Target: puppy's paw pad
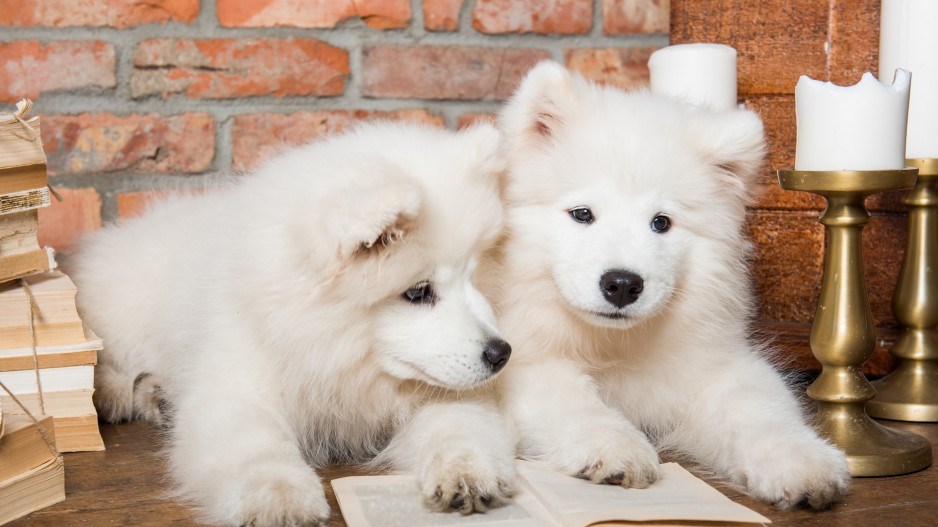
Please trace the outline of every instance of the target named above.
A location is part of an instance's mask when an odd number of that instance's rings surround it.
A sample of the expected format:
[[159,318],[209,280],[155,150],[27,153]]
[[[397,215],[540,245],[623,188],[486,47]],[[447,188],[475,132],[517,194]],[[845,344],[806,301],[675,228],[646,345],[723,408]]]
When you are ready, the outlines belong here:
[[514,469],[499,470],[479,457],[472,455],[463,456],[437,456],[427,469],[420,483],[426,506],[432,510],[440,512],[457,511],[464,515],[484,511],[502,506],[509,502],[513,493]]
[[[244,482],[236,499],[235,523],[243,526],[258,527],[289,526],[293,527],[324,526],[328,523],[330,509],[321,484],[316,476],[303,466],[297,469],[290,467],[281,471],[265,471],[250,478]],[[270,472],[282,472],[278,474]]]

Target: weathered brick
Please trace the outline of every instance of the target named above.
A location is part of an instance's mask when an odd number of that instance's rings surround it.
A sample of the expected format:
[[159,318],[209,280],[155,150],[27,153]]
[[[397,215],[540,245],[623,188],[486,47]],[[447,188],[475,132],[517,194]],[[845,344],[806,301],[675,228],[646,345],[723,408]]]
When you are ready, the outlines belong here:
[[150,23],[164,23],[173,21],[187,23],[193,22],[199,14],[199,0],[4,0],[0,14],[0,25],[17,26],[50,26],[54,27],[77,26],[100,26],[124,28]]
[[427,30],[434,31],[454,31],[458,29],[459,21],[459,13],[465,0],[423,0],[423,13],[424,25]]
[[76,115],[53,115],[42,118],[42,134],[48,161],[48,169],[51,176],[87,173],[98,173],[127,170],[143,172],[176,173],[194,173],[206,170],[214,157],[215,141],[215,124],[211,116],[205,113],[191,113],[169,116],[154,114],[139,114],[120,116],[104,113],[87,113]]
[[869,197],[866,202],[866,206],[869,212],[886,213],[907,213],[908,207],[902,203],[902,199],[906,196],[908,190],[899,190],[879,193]]
[[57,41],[46,44],[35,41],[13,41],[0,44],[0,101],[16,101],[23,97],[37,98],[41,93],[93,87],[100,88],[112,88],[116,85],[115,68],[115,51],[113,45],[99,41]]
[[497,115],[492,113],[466,113],[459,116],[456,128],[460,130],[474,125],[481,122],[487,122],[495,125],[497,119]]
[[373,120],[385,120],[419,122],[441,127],[446,126],[442,117],[421,109],[383,111],[349,110],[303,111],[287,114],[259,113],[237,115],[234,119],[232,127],[232,165],[235,170],[242,171],[250,170],[263,160],[270,157],[286,147],[307,143],[327,135],[341,133],[357,123]]
[[903,216],[892,216],[874,215],[863,231],[863,251],[866,280],[874,321],[877,326],[897,326],[891,308],[892,298],[897,282],[907,239],[907,218]]
[[[123,220],[138,216],[143,213],[154,203],[172,196],[180,194],[183,191],[161,190],[151,190],[147,191],[126,192],[117,195],[117,203],[118,217]],[[197,189],[191,192],[198,192]]]
[[[830,21],[830,80],[841,85],[850,85],[858,83],[863,73],[869,71],[878,77],[878,59],[881,0],[831,0]],[[893,79],[882,79],[890,84]]]
[[217,11],[220,24],[227,27],[260,27],[287,26],[307,28],[332,28],[349,19],[360,18],[367,26],[377,29],[406,28],[411,17],[410,0],[217,0]]
[[72,252],[77,247],[81,236],[101,227],[101,200],[97,191],[92,188],[73,189],[57,188],[56,192],[63,200],[53,198],[50,206],[39,209],[39,223],[38,240],[41,245],[53,247],[56,251],[65,254]]
[[787,95],[777,96],[754,96],[742,100],[746,106],[760,115],[764,123],[768,146],[768,153],[763,169],[763,175],[756,180],[758,196],[756,204],[759,208],[774,209],[819,209],[824,207],[824,199],[814,194],[784,190],[778,184],[777,169],[793,168],[796,143],[796,130],[794,97]]
[[480,32],[490,34],[513,33],[565,34],[586,34],[592,26],[593,0],[477,0],[473,12],[473,27]]
[[799,322],[812,322],[818,297],[823,267],[824,233],[823,226],[818,223],[816,212],[780,212],[755,210],[749,212],[747,228],[755,246],[755,257],[753,265],[753,275],[758,293],[760,318],[764,320]]
[[610,35],[645,33],[668,32],[669,28],[670,8],[670,0],[602,0],[601,6],[603,21],[603,30],[605,34]]
[[646,47],[640,48],[578,48],[565,50],[565,58],[567,67],[578,72],[596,82],[613,85],[626,89],[631,89],[648,83],[649,73],[647,63],[650,56],[657,48]]
[[767,4],[762,0],[671,0],[671,43],[712,42],[727,44],[738,50],[738,77],[740,94],[792,94],[799,76],[803,74],[818,79],[827,79],[827,56],[826,52],[829,18],[829,6],[827,1],[797,0]]
[[131,85],[134,99],[157,94],[164,97],[182,93],[191,98],[232,98],[263,95],[284,96],[333,96],[343,93],[349,70],[349,57],[346,51],[315,39],[269,39],[246,38],[242,39],[154,39],[141,42],[135,53]]
[[527,70],[541,60],[550,58],[550,53],[545,50],[524,48],[441,46],[376,46],[363,49],[361,94],[371,97],[445,99],[505,99],[511,94]]

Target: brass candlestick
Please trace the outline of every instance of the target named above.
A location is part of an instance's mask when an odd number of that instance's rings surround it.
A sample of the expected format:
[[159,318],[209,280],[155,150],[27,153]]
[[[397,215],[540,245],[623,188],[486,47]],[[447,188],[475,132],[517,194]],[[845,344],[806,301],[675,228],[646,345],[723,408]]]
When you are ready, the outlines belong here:
[[892,304],[894,314],[904,330],[889,353],[900,359],[896,371],[873,383],[877,393],[874,399],[867,403],[867,411],[872,416],[894,420],[938,422],[938,238],[938,159],[908,159],[906,165],[919,168],[917,183],[902,201],[909,206],[909,222],[907,246]]
[[872,420],[865,412],[865,403],[875,395],[874,390],[861,371],[861,367],[873,353],[875,334],[864,274],[860,234],[870,217],[863,203],[867,196],[883,191],[910,188],[915,181],[917,169],[854,171],[812,171],[778,170],[779,183],[785,189],[815,193],[826,198],[827,206],[820,218],[827,231],[828,237],[820,297],[810,335],[810,348],[822,365],[821,374],[806,392],[818,404],[817,427],[820,434],[845,451],[852,476],[882,476],[908,473],[927,467],[931,462],[931,446],[925,439],[915,434],[886,428]]

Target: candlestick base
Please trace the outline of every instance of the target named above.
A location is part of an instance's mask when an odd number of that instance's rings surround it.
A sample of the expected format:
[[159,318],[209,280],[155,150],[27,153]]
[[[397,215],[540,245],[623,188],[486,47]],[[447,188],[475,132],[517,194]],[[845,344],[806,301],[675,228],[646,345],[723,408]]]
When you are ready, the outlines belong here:
[[938,260],[938,159],[908,159],[906,165],[919,168],[919,176],[914,187],[902,201],[909,206],[908,241],[893,301],[893,308],[896,318],[905,329],[890,351],[899,361],[898,369],[873,384],[878,394],[867,403],[867,411],[871,416],[902,421],[938,422],[938,316],[938,275],[933,270]]
[[866,413],[864,404],[876,394],[860,369],[874,352],[875,334],[864,274],[860,233],[870,218],[863,203],[867,196],[883,191],[910,188],[916,179],[917,169],[913,169],[862,171],[810,171],[778,170],[779,183],[784,189],[810,192],[826,197],[827,207],[820,218],[828,235],[820,297],[810,335],[811,350],[822,366],[821,374],[806,392],[818,405],[816,427],[819,433],[845,452],[850,473],[855,476],[882,476],[902,474],[923,469],[931,464],[931,446],[925,439],[912,433],[890,429],[872,420]]
[[819,402],[816,428],[821,435],[846,452],[849,471],[853,477],[873,477],[906,474],[927,468],[931,463],[932,459],[930,442],[918,435],[885,427],[870,418],[864,411],[862,403],[848,404]]

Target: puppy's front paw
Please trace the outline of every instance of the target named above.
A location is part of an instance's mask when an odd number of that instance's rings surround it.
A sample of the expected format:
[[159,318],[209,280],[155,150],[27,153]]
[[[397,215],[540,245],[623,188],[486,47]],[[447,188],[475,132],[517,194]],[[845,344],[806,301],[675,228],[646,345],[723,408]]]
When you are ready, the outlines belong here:
[[657,480],[659,465],[657,452],[640,431],[623,429],[596,434],[578,449],[574,458],[580,460],[576,466],[581,468],[573,475],[596,483],[619,485],[625,487],[644,488]]
[[240,526],[258,527],[277,526],[301,527],[326,525],[330,514],[330,509],[321,483],[315,473],[305,466],[270,466],[251,470],[237,487],[236,494],[230,502],[233,512],[233,523]]
[[489,459],[482,455],[470,452],[439,453],[422,469],[419,481],[420,490],[428,508],[440,512],[457,511],[464,515],[476,512],[481,512],[504,505],[509,502],[513,493],[515,478],[513,459],[505,462]]
[[749,468],[746,475],[747,486],[749,491],[754,497],[783,509],[790,509],[802,505],[807,505],[815,509],[824,509],[845,495],[849,489],[850,477],[844,453],[836,448],[820,440],[809,444],[789,445],[779,448],[765,462]]

